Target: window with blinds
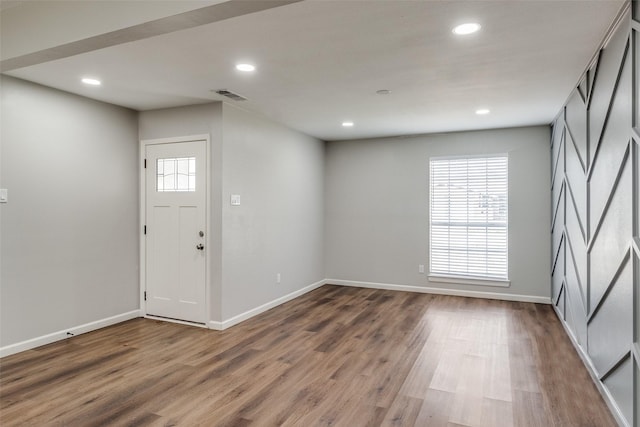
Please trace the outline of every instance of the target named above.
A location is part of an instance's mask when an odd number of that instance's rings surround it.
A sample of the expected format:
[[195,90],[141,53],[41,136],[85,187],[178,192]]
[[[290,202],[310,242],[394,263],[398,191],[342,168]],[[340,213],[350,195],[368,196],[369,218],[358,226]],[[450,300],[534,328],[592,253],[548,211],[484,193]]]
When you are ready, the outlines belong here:
[[433,158],[430,162],[430,274],[438,276],[450,276],[477,279],[507,280],[508,264],[508,211],[508,158],[505,154],[488,157],[450,158]]

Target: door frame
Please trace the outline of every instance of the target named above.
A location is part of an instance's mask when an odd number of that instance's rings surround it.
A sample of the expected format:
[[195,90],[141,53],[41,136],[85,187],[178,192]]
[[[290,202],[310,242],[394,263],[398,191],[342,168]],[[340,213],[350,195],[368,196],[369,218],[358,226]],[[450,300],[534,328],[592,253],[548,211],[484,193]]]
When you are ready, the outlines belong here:
[[[140,140],[139,149],[139,237],[139,302],[139,307],[141,316],[175,323],[179,323],[208,328],[210,320],[210,293],[211,237],[211,203],[210,198],[211,186],[210,153],[210,134],[199,134],[187,136]],[[146,146],[151,145],[190,142],[205,141],[205,166],[206,172],[205,179],[207,183],[205,193],[205,224],[206,228],[205,243],[205,283],[205,300],[204,304],[206,313],[204,324],[152,316],[147,314],[146,302],[144,297],[146,289],[146,240],[144,229],[146,222],[146,170],[145,166],[146,154]]]

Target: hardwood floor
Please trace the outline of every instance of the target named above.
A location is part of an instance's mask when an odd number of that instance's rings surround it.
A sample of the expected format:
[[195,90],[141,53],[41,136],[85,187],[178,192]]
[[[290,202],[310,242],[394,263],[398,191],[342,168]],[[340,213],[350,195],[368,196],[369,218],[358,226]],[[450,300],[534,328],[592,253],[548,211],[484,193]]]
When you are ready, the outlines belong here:
[[4,426],[24,425],[99,426],[115,425],[184,426],[474,426],[612,426],[616,425],[550,306],[532,304],[331,286],[323,287],[228,330],[219,332],[145,319],[138,319],[1,359],[0,364],[0,423]]

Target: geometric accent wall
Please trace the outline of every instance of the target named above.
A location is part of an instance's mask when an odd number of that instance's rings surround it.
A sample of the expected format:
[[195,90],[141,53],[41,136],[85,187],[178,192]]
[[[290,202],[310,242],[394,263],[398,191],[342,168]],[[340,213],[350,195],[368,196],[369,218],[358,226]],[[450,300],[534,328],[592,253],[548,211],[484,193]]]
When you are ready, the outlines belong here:
[[626,426],[640,426],[640,242],[639,238],[640,212],[640,137],[638,116],[640,112],[639,79],[640,61],[640,6],[634,1],[625,11],[609,38],[577,86],[553,125],[552,149],[552,295],[555,308],[618,420]]

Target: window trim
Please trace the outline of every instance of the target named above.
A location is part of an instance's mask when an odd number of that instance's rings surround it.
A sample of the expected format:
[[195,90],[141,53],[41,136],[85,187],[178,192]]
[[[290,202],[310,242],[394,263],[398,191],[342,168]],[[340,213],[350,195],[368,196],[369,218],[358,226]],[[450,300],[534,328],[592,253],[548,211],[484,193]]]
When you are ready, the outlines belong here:
[[[428,280],[429,282],[484,286],[499,287],[510,287],[511,282],[509,271],[509,234],[510,224],[509,215],[510,211],[509,206],[509,154],[504,152],[497,153],[487,153],[466,155],[434,156],[429,157],[428,178],[429,228],[429,239]],[[431,178],[432,174],[431,161],[488,158],[492,157],[505,157],[507,161],[507,211],[506,234],[506,251],[505,255],[506,271],[506,278],[494,277],[458,274],[448,274],[440,272],[432,272],[432,261],[431,257],[432,253],[432,185]]]
[[430,273],[428,276],[428,282],[444,283],[455,284],[472,285],[498,287],[510,287],[511,281],[508,279],[503,279],[487,278],[466,276],[448,275]]

